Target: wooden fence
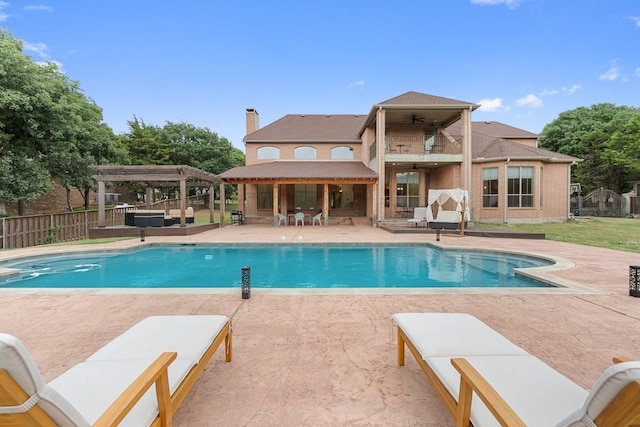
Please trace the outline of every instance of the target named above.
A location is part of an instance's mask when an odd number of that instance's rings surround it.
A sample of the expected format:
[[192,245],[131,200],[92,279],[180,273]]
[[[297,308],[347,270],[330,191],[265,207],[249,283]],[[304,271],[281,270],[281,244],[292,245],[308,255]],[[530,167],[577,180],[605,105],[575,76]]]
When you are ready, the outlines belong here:
[[[29,247],[46,244],[80,240],[88,238],[90,228],[97,227],[98,217],[98,211],[73,212],[37,215],[2,218],[0,228],[1,249],[12,249]],[[124,225],[124,212],[135,207],[131,206],[126,208],[114,208],[105,210],[106,226]]]
[[[23,248],[47,244],[81,240],[89,238],[89,229],[98,227],[98,211],[87,211],[71,212],[13,217],[1,218],[0,231],[1,249],[12,249]],[[105,210],[106,227],[124,225],[125,212],[136,208],[136,206],[120,207]],[[177,209],[180,205],[180,199],[167,199],[151,203],[151,209],[164,209],[167,213],[169,209]],[[205,207],[204,196],[189,196],[186,204],[197,210]]]

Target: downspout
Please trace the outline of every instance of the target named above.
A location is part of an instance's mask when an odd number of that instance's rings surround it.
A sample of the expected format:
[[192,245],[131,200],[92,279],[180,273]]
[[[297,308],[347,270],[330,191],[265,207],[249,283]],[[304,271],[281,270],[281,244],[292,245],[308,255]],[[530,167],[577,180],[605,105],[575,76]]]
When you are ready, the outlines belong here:
[[[569,219],[573,217],[573,213],[571,211],[571,191],[567,191],[567,196],[568,217],[568,219]],[[576,161],[573,161],[568,169],[568,174],[567,181],[568,179],[568,184],[567,188],[570,190],[571,188],[571,171],[572,167],[576,165]]]
[[467,123],[468,146],[467,153],[467,166],[466,187],[468,194],[469,201],[472,199],[471,193],[472,177],[472,122],[471,115],[473,110],[471,106],[469,106],[469,113]]
[[385,137],[386,117],[383,118],[384,114],[383,108],[379,104],[376,116],[376,139],[378,183],[376,190],[377,190],[376,203],[376,216],[373,222],[377,224],[384,220],[384,211],[385,165]]
[[504,192],[503,215],[503,223],[506,224],[508,223],[508,166],[510,162],[510,158],[507,158],[504,169]]

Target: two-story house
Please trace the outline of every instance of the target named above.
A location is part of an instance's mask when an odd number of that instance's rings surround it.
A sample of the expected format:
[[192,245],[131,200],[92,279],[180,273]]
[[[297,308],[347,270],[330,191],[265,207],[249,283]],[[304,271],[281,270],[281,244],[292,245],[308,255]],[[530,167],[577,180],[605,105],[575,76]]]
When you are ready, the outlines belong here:
[[429,189],[461,188],[468,191],[472,220],[503,223],[560,221],[567,219],[569,212],[570,167],[580,159],[537,148],[537,134],[496,122],[472,122],[472,112],[481,106],[477,104],[413,92],[409,92],[373,106],[367,115],[320,115],[290,114],[260,129],[257,110],[250,108],[246,109],[246,166],[230,169],[219,176],[224,183],[238,184],[239,205],[248,220],[277,220],[278,216],[301,212],[312,215],[321,212],[324,218],[368,217],[374,225],[405,219],[415,207],[426,206]]

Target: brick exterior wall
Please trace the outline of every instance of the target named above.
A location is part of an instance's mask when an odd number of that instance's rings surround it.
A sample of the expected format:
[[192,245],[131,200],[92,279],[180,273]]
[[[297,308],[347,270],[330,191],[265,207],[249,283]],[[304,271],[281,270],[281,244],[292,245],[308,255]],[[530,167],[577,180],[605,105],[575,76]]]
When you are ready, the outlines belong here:
[[[471,206],[473,218],[481,222],[496,223],[535,223],[559,221],[563,221],[568,218],[569,210],[569,171],[566,163],[547,163],[532,161],[511,161],[507,166],[529,166],[534,168],[534,202],[532,208],[509,208],[505,214],[506,169],[507,165],[503,160],[498,162],[477,163],[473,165],[472,176]],[[482,206],[483,188],[483,172],[484,168],[498,168],[498,207],[492,208],[486,208]]]

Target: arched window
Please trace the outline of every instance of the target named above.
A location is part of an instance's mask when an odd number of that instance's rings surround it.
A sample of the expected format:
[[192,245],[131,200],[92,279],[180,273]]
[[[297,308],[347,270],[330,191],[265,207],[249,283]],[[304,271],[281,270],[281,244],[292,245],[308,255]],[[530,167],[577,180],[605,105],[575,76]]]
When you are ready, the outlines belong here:
[[338,146],[340,147],[335,147],[331,149],[331,160],[354,160],[354,153],[353,148],[345,146]]
[[270,146],[264,146],[266,147],[261,147],[257,149],[257,159],[279,159],[280,157],[280,149],[276,147]]
[[302,146],[294,149],[294,159],[299,160],[315,160],[316,158],[316,152],[317,152],[316,148],[308,146]]

